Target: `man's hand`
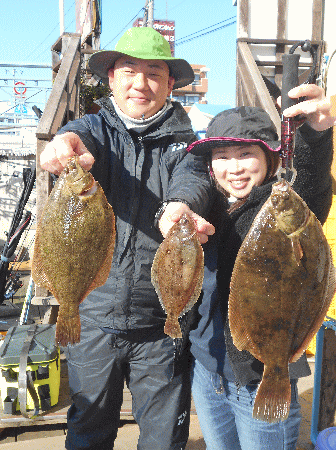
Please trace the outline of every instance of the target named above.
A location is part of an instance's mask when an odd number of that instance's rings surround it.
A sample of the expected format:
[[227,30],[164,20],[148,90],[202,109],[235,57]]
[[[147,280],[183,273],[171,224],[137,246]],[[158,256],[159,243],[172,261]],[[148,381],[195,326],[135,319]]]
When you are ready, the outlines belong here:
[[336,117],[332,116],[330,111],[331,107],[330,100],[325,97],[323,88],[313,84],[308,84],[304,85],[301,85],[290,90],[288,94],[290,98],[296,98],[305,97],[305,100],[284,110],[283,115],[287,117],[293,117],[297,115],[302,114],[307,117],[307,123],[314,129],[318,131],[326,130],[336,124]]
[[209,235],[213,235],[215,233],[215,229],[213,225],[208,222],[203,218],[195,213],[185,204],[181,202],[169,202],[159,222],[159,228],[163,236],[166,237],[170,228],[177,222],[179,221],[183,213],[188,213],[195,222],[198,236],[201,244],[207,243]]
[[48,143],[40,156],[40,160],[41,168],[57,175],[59,175],[71,157],[77,155],[79,156],[79,163],[85,170],[90,170],[94,162],[94,158],[90,152],[87,149],[77,134],[70,132],[68,132],[61,135],[56,135],[51,142]]

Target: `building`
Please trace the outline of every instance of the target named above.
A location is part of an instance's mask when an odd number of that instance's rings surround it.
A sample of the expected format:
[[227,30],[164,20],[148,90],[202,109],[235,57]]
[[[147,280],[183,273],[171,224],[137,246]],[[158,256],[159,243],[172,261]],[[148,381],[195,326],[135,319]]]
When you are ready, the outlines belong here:
[[[52,88],[52,82],[49,65],[17,64],[0,65],[0,85],[1,89],[0,104],[0,247],[7,238],[6,234],[9,230],[17,204],[25,188],[26,171],[35,165],[37,142],[36,132],[39,120]],[[34,188],[26,205],[26,210],[32,212],[34,218],[36,207],[36,192]]]
[[208,91],[208,81],[207,74],[210,70],[205,65],[201,65],[191,64],[195,75],[195,79],[193,83],[181,88],[172,91],[172,99],[181,103],[188,114],[193,104],[197,103],[200,104],[207,104],[206,95]]
[[[35,162],[36,148],[36,131],[38,120],[36,115],[31,109],[23,104],[13,106],[12,102],[4,101],[0,103],[0,247],[6,239],[6,234],[9,230],[15,209],[20,198],[24,187],[24,170],[33,166]],[[35,210],[36,194],[34,189],[27,205],[27,209],[33,212]]]
[[10,102],[4,102],[0,101],[0,156],[11,155],[9,154],[24,155],[35,155],[36,151],[36,138],[35,134],[38,122],[38,118],[34,112],[23,104],[19,105],[20,109],[17,109],[17,106],[13,107]]
[[198,139],[204,139],[205,135],[209,122],[218,114],[223,111],[232,107],[231,105],[205,104],[194,103],[190,108],[188,115],[191,122],[192,127]]

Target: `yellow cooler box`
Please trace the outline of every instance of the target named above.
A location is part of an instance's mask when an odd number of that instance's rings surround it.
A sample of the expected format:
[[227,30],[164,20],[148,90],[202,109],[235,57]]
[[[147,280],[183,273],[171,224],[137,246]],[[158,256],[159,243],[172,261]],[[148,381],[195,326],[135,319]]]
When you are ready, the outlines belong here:
[[55,325],[32,324],[34,325],[19,325],[9,329],[0,348],[0,379],[1,397],[4,414],[12,414],[21,409],[22,415],[27,410],[45,411],[58,403],[60,382],[60,351],[55,342]]

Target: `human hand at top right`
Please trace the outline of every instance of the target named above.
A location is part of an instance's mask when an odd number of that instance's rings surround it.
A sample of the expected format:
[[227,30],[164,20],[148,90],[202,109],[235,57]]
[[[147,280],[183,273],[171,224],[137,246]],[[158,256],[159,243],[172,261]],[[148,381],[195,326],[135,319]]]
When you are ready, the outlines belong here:
[[59,175],[71,157],[77,155],[79,156],[78,162],[85,170],[90,170],[94,162],[94,157],[88,150],[78,135],[72,132],[68,132],[63,134],[55,136],[45,147],[40,156],[40,160],[41,168],[57,175]]
[[288,97],[295,98],[305,97],[304,100],[284,110],[283,115],[287,117],[294,117],[301,114],[306,116],[306,121],[314,130],[321,131],[328,129],[336,124],[336,117],[331,115],[331,107],[330,98],[326,98],[323,88],[314,84],[304,84],[291,89],[288,93]]

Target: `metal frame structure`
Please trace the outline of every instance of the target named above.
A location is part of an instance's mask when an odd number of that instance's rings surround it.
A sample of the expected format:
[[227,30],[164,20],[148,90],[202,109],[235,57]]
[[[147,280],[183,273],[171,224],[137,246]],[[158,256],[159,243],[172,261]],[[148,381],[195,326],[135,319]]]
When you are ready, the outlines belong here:
[[[286,39],[287,22],[286,17],[287,6],[288,0],[278,0],[278,10],[277,29],[275,35],[276,39],[255,39],[249,35],[250,10],[251,6],[249,0],[241,0],[238,2],[239,14],[239,24],[237,44],[236,100],[237,106],[245,105],[262,107],[269,113],[278,131],[280,137],[280,117],[276,102],[277,98],[280,94],[282,82],[282,57],[296,41]],[[323,0],[314,0],[312,13],[313,17],[312,23],[311,42],[318,53],[317,73],[319,73],[321,64],[321,60],[324,50],[325,44],[322,40],[323,7]],[[253,56],[253,50],[265,46],[275,48],[270,55],[269,60],[261,61],[257,59]],[[312,64],[304,62],[299,64],[301,69],[300,82],[305,82]],[[267,75],[271,67],[274,71],[274,81]]]

